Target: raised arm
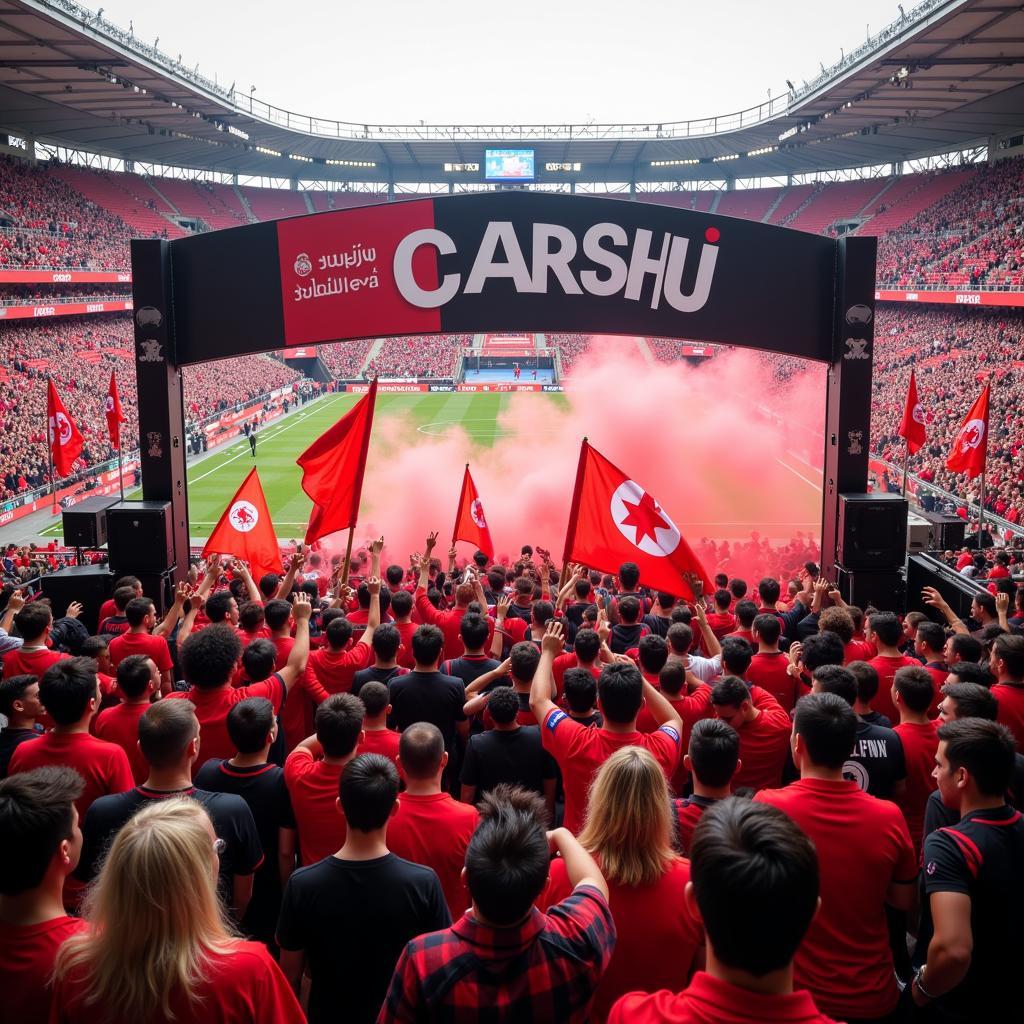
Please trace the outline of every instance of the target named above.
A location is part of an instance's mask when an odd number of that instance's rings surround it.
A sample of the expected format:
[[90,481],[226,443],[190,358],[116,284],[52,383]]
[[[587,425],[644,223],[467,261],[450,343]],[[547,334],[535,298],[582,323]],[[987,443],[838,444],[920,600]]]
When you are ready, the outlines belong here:
[[220,563],[218,555],[209,555],[206,561],[206,570],[203,578],[197,590],[197,594],[203,599],[212,591],[220,572]]
[[937,589],[930,587],[925,587],[922,591],[923,602],[928,606],[936,608],[944,617],[954,633],[968,634],[969,630],[966,625],[956,614]]
[[300,550],[298,550],[290,556],[286,573],[282,578],[274,595],[275,599],[283,599],[290,593],[294,583],[296,575],[303,565],[305,560],[305,554]]
[[552,694],[556,692],[552,670],[554,659],[563,651],[563,627],[554,617],[547,624],[541,646],[541,657],[531,685],[530,698],[530,707],[541,727],[549,713],[557,707],[551,699]]
[[286,664],[278,672],[284,683],[286,690],[290,691],[296,681],[304,672],[307,664],[309,652],[309,622],[312,612],[312,607],[309,595],[300,592],[295,598],[292,609],[292,614],[296,623],[295,641]]
[[14,615],[23,608],[26,602],[23,591],[19,589],[12,592],[9,598],[8,604],[0,621],[0,629],[9,634],[12,628]]
[[191,595],[191,589],[186,581],[176,585],[174,602],[163,619],[153,630],[153,635],[162,636],[167,636],[171,634],[183,614],[183,610]]
[[232,564],[232,572],[238,577],[242,579],[247,591],[247,599],[256,603],[262,604],[262,595],[252,576],[249,568],[247,564],[238,559],[233,559]]
[[568,880],[574,889],[582,885],[589,885],[599,890],[606,899],[608,898],[608,886],[599,866],[592,856],[587,852],[569,830],[563,827],[547,832],[551,851],[560,854],[565,865]]
[[644,680],[643,690],[648,709],[658,726],[669,726],[674,728],[681,738],[683,735],[683,722],[673,706],[660,691],[653,687],[648,681]]
[[369,549],[371,559],[370,566],[370,577],[380,577],[381,554],[384,546],[384,538],[382,536],[370,542]]
[[697,620],[707,658],[714,658],[721,655],[721,645],[708,623],[703,603],[699,599],[694,602],[694,614]]
[[359,642],[370,645],[375,631],[380,625],[381,619],[380,596],[382,582],[378,575],[373,574],[366,582],[370,598],[368,612],[367,623]]

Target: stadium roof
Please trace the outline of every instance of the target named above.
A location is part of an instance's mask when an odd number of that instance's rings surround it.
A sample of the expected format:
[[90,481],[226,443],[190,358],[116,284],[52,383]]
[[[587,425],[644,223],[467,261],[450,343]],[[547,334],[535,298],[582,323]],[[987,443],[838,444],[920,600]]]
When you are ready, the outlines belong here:
[[[887,163],[969,148],[1024,132],[1024,7],[1012,0],[926,0],[809,83],[797,84],[789,94],[740,112],[674,123],[432,126],[368,125],[285,111],[215,83],[70,0],[0,0],[0,129],[40,141],[140,162],[188,167],[231,174],[319,180],[419,182],[480,181],[483,177],[443,171],[444,163],[482,165],[486,146],[522,146],[536,150],[537,181],[672,181],[767,177]],[[582,164],[580,171],[545,171],[546,163]]]

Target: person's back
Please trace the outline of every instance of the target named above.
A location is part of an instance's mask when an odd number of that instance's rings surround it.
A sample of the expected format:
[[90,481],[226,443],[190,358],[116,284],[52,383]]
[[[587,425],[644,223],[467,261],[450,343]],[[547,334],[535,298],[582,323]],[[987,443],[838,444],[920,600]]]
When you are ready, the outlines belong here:
[[391,979],[394,964],[406,943],[417,935],[445,927],[451,921],[438,878],[430,869],[408,862],[388,850],[387,834],[400,783],[394,764],[379,755],[359,755],[346,765],[339,783],[339,797],[349,827],[345,843],[335,854],[295,872],[286,887],[277,932],[284,972],[298,988],[306,966],[312,979],[308,1014],[311,1024],[342,1019],[357,1024],[375,1021]]
[[120,695],[119,703],[102,711],[95,717],[94,732],[98,738],[115,743],[124,750],[128,758],[136,784],[143,782],[148,774],[148,766],[138,747],[138,722],[149,706],[152,695],[160,686],[160,675],[155,662],[143,655],[130,655],[121,660],[117,668],[117,685]]
[[906,910],[917,878],[917,866],[905,821],[895,804],[872,797],[841,775],[856,734],[857,721],[852,706],[834,693],[805,696],[797,703],[794,720],[794,759],[802,778],[784,789],[762,790],[753,799],[782,809],[812,839],[818,851],[822,907],[809,929],[795,960],[795,981],[811,990],[817,1004],[837,1016],[872,1019],[894,1010],[898,996],[885,912],[887,902]]
[[711,704],[716,715],[739,733],[741,767],[732,781],[734,788],[747,787],[757,790],[779,785],[789,746],[790,724],[789,716],[773,697],[759,687],[749,687],[740,679],[734,676],[725,676],[712,687]]
[[937,724],[926,716],[934,701],[935,689],[931,674],[924,668],[909,667],[898,670],[894,678],[894,697],[901,719],[894,730],[900,739],[906,764],[907,780],[905,791],[898,797],[897,802],[903,812],[915,849],[915,855],[920,855],[927,801],[936,784],[934,779],[935,753],[938,745]]

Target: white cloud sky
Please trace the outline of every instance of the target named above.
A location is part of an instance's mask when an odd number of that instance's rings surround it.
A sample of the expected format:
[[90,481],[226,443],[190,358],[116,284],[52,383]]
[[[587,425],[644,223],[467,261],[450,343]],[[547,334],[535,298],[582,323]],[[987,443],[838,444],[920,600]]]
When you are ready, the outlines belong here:
[[699,4],[686,0],[632,0],[628,2],[539,0],[487,3],[476,0],[379,0],[375,3],[208,0],[106,0],[103,16],[150,42],[159,36],[160,48],[243,92],[255,83],[257,98],[297,112],[361,123],[446,123],[667,121],[729,113],[783,92],[788,77],[798,84],[863,41],[869,25],[873,33],[898,16],[897,5],[889,0],[862,0],[857,4],[828,0],[725,0]]

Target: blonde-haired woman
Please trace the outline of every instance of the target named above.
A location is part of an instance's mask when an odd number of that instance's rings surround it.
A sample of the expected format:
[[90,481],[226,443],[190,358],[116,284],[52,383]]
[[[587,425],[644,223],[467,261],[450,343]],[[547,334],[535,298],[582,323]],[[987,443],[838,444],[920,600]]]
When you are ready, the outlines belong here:
[[306,1020],[286,979],[263,945],[236,938],[230,931],[217,898],[219,841],[204,807],[189,799],[170,799],[142,809],[117,834],[99,876],[86,901],[87,930],[67,940],[57,956],[52,1021],[62,1024],[107,1024],[111,1022],[197,1024],[287,1024]]
[[[577,839],[598,862],[609,885],[609,901],[617,933],[616,946],[609,967],[596,989],[591,1019],[603,1022],[615,1000],[628,991],[680,990],[703,961],[703,931],[687,911],[683,893],[690,876],[689,861],[679,856],[672,848],[673,823],[670,793],[662,768],[646,749],[632,746],[621,748],[602,765],[591,786],[585,826]],[[557,859],[552,863],[549,886],[538,902],[543,910],[568,896],[571,890],[563,863]]]

